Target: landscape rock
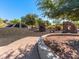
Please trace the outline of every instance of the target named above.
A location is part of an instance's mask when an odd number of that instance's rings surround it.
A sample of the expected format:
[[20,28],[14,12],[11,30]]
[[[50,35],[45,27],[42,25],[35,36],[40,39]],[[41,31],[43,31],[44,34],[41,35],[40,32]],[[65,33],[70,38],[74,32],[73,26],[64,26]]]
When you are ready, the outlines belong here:
[[71,22],[67,21],[68,22],[63,22],[63,33],[77,33],[77,29],[75,25]]

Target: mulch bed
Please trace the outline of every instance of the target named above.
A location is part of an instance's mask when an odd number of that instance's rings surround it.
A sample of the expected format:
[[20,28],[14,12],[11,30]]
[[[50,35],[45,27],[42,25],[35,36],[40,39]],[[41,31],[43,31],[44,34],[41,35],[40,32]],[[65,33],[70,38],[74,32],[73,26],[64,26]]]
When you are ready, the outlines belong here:
[[52,51],[53,52],[61,58],[59,59],[79,59],[79,35],[53,35],[55,36],[51,35],[53,36],[49,36],[44,39],[45,44],[49,47]]

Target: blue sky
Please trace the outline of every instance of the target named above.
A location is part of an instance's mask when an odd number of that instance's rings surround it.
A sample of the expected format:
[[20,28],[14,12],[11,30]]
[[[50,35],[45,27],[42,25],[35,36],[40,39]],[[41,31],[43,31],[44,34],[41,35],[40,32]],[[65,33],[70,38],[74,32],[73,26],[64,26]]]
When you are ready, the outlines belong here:
[[23,16],[29,13],[36,13],[37,15],[41,15],[40,11],[38,9],[37,11],[36,2],[35,0],[0,0],[0,18],[8,19],[11,20],[9,19],[20,18],[22,16]]

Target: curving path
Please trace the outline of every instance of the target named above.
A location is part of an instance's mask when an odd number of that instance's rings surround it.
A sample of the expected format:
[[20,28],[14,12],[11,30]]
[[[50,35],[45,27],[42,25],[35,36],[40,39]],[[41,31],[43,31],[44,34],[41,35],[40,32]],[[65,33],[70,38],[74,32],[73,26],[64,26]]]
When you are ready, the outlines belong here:
[[40,59],[37,48],[37,43],[38,37],[27,37],[23,38],[12,43],[8,45],[0,47],[0,59]]

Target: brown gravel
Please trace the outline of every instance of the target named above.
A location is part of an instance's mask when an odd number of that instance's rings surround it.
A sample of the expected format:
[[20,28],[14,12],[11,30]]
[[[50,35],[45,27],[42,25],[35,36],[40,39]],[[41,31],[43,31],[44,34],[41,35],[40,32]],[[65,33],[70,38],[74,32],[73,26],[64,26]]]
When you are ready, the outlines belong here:
[[60,59],[79,59],[79,36],[66,36],[68,35],[62,36],[57,36],[59,35],[55,36],[50,36],[46,37],[46,39],[44,41],[47,46],[50,47],[52,51],[60,57]]

